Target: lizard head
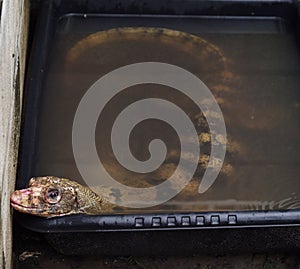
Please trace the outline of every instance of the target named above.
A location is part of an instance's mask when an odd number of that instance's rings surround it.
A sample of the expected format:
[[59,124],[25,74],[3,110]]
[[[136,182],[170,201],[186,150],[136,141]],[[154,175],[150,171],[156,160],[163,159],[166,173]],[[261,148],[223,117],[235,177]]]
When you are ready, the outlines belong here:
[[17,190],[10,196],[11,204],[13,208],[20,212],[43,217],[52,217],[82,213],[92,213],[93,210],[100,210],[100,206],[102,202],[101,198],[86,187],[81,185],[76,182],[63,178],[51,176],[41,177],[30,178],[28,189]]

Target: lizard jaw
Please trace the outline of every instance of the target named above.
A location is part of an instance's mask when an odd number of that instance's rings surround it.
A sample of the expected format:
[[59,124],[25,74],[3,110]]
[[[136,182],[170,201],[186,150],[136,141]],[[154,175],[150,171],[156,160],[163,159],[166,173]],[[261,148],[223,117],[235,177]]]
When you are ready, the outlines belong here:
[[20,204],[13,200],[13,198],[10,199],[11,205],[12,207],[18,211],[23,213],[27,213],[31,214],[34,213],[36,215],[40,215],[41,211],[40,213],[41,210],[37,208],[24,206]]
[[[26,189],[24,189],[15,191],[11,196],[10,199],[11,206],[15,209],[23,213],[27,213],[37,215],[43,215],[43,210],[34,205],[35,199],[30,198],[31,194],[32,196],[33,190],[30,188]],[[31,204],[30,202],[31,200]]]

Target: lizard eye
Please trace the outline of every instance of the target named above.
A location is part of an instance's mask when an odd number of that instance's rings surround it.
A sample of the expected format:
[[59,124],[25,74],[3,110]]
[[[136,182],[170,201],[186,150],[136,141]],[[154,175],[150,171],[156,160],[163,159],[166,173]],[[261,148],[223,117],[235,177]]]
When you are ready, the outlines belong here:
[[53,204],[54,204],[60,201],[61,197],[60,191],[59,190],[54,188],[51,188],[47,190],[45,197],[45,199],[48,203]]

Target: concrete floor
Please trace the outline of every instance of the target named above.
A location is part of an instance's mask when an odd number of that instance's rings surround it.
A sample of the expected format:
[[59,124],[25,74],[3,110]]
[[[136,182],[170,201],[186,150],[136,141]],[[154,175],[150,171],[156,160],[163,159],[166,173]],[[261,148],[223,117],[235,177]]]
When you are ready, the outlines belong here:
[[85,268],[94,269],[133,268],[145,269],[164,268],[178,268],[191,269],[201,268],[209,269],[228,268],[248,269],[252,268],[273,269],[282,269],[287,268],[296,269],[300,269],[300,254],[257,254],[221,255],[182,257],[91,257],[72,257],[59,254],[49,246],[43,236],[37,233],[31,232],[15,224],[14,227],[14,269],[35,269],[39,268],[48,269],[52,268],[63,269],[81,269]]

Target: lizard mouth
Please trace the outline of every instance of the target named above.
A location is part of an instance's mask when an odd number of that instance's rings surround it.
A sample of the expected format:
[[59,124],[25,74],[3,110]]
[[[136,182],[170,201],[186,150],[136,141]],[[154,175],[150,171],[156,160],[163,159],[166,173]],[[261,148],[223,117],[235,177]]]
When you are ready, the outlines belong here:
[[37,216],[39,216],[43,215],[43,211],[42,210],[37,208],[38,207],[33,207],[22,205],[16,202],[11,200],[11,206],[16,210],[20,212],[29,214]]
[[15,208],[19,208],[18,209],[20,208],[33,210],[38,208],[28,206],[22,205],[16,202],[11,199],[10,201],[11,205]]
[[22,212],[26,212],[24,213],[31,211],[29,212],[33,212],[39,210],[35,207],[23,205],[17,201],[16,200],[18,199],[13,196],[10,199],[11,206],[15,209],[16,209]]

